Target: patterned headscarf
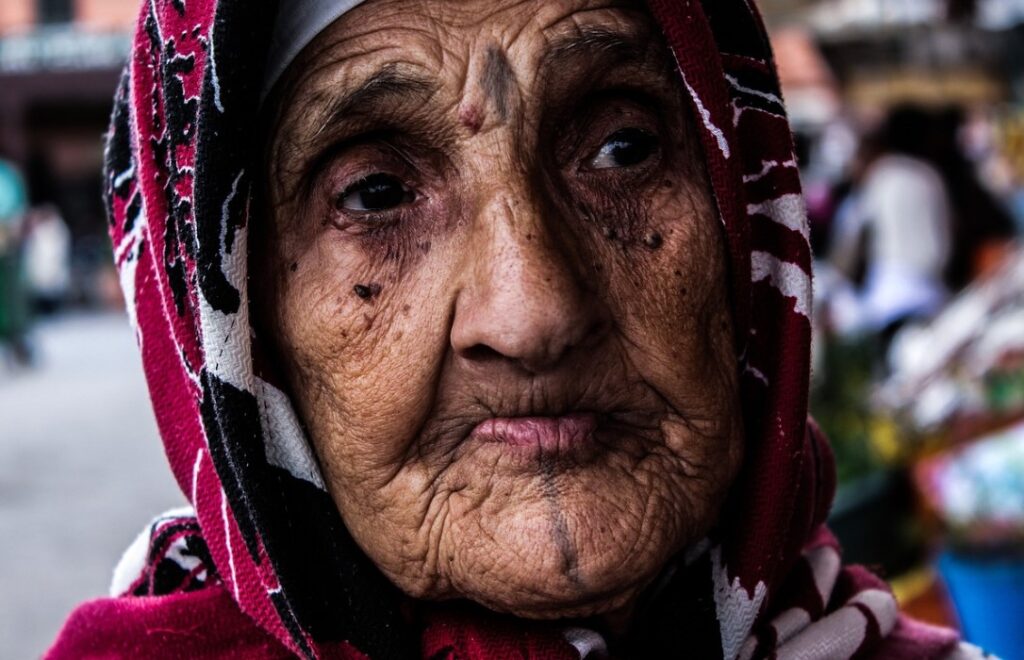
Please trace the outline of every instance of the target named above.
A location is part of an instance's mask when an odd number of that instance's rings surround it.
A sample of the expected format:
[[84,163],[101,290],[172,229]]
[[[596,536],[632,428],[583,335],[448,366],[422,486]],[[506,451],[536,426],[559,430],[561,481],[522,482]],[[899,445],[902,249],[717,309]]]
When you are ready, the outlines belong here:
[[[352,542],[323,479],[289,397],[255,367],[264,359],[254,342],[249,310],[247,237],[252,186],[260,180],[253,163],[257,109],[268,77],[265,62],[274,40],[274,4],[246,0],[147,0],[143,4],[132,57],[118,91],[106,158],[110,233],[167,455],[179,484],[194,508],[156,520],[121,564],[113,598],[83,606],[70,620],[53,654],[124,647],[133,634],[144,657],[215,655],[217,649],[271,656],[286,651],[305,657],[577,657],[600,653],[605,643],[594,631],[529,624],[459,606],[410,605]],[[648,0],[677,63],[683,89],[700,128],[705,160],[729,250],[731,291],[740,354],[746,461],[713,538],[687,551],[642,609],[635,637],[636,649],[675,649],[678,656],[735,659],[880,657],[949,658],[957,646],[955,634],[902,620],[886,585],[865,570],[841,567],[837,545],[823,526],[834,490],[833,458],[821,437],[807,421],[812,258],[792,140],[765,29],[750,0]],[[109,647],[99,641],[104,631],[123,646]]]

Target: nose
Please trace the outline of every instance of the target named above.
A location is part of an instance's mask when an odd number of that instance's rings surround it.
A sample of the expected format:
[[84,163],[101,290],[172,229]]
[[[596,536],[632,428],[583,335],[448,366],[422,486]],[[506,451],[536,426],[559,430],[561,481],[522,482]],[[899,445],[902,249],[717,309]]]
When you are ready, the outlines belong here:
[[481,207],[479,222],[474,223],[473,237],[467,258],[466,277],[456,303],[451,335],[452,348],[459,357],[477,363],[499,360],[512,362],[530,373],[539,373],[555,368],[572,350],[596,341],[607,325],[600,301],[584,284],[572,262],[573,247],[571,238],[555,236],[545,221],[543,207],[526,195],[517,195],[510,191],[502,191]]

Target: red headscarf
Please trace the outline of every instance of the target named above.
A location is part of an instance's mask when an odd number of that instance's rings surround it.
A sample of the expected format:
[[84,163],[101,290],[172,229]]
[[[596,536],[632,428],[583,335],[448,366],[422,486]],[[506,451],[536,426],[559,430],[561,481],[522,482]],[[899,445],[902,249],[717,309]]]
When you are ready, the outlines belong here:
[[[275,11],[272,4],[238,0],[148,0],[143,3],[132,58],[119,88],[107,152],[107,196],[115,254],[143,358],[156,415],[174,474],[195,509],[156,519],[123,561],[114,598],[88,603],[71,616],[50,657],[115,656],[148,657],[301,657],[571,658],[600,653],[605,640],[587,628],[523,622],[466,607],[410,603],[390,585],[352,541],[329,494],[287,395],[259,375],[248,309],[247,212],[254,180],[252,143]],[[836,542],[823,526],[835,486],[829,447],[807,422],[811,294],[811,257],[799,178],[770,48],[760,17],[749,0],[650,0],[648,4],[678,62],[680,79],[701,130],[705,159],[729,248],[747,438],[745,463],[715,535],[680,558],[642,607],[624,654],[713,658],[945,658],[959,652],[955,634],[900,620],[895,602],[884,583],[862,569],[841,568]]]

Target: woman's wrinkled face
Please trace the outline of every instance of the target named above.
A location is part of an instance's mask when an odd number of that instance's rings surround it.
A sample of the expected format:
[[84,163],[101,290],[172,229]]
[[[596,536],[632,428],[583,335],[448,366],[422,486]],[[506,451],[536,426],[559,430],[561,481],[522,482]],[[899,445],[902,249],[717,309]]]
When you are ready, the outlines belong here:
[[350,12],[315,40],[292,69],[268,152],[271,220],[257,243],[253,270],[260,314],[271,333],[333,498],[356,541],[392,581],[412,596],[431,599],[467,597],[493,609],[531,618],[587,616],[625,609],[676,553],[708,533],[741,458],[741,432],[724,248],[693,123],[685,108],[682,88],[651,19],[637,3],[613,0],[373,0]]

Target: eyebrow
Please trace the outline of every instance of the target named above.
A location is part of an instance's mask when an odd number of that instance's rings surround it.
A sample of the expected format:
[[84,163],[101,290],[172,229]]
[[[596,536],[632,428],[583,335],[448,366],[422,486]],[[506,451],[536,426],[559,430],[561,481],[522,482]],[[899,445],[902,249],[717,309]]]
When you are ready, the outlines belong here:
[[578,58],[583,55],[600,56],[603,64],[608,60],[615,63],[632,62],[642,63],[648,59],[652,53],[651,39],[645,39],[643,35],[635,35],[597,26],[582,26],[574,33],[555,38],[541,59],[540,66],[541,71],[550,71],[567,58]]
[[402,71],[394,63],[389,63],[373,73],[354,89],[338,96],[330,98],[315,115],[311,125],[316,127],[312,133],[313,137],[319,136],[331,126],[354,117],[372,115],[382,105],[400,105],[408,103],[424,101],[437,91],[436,85],[427,79]]

